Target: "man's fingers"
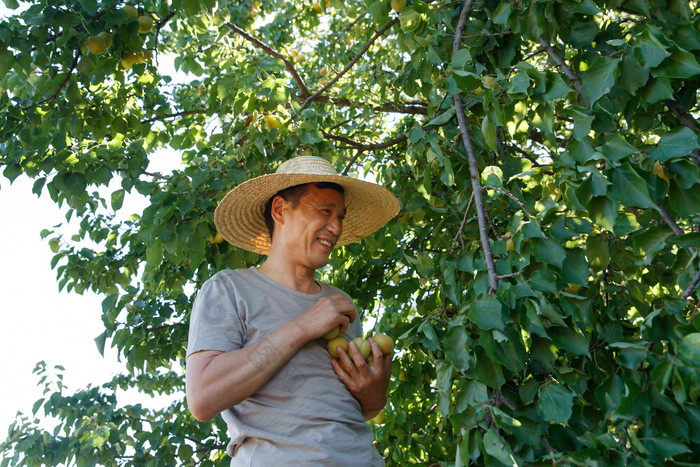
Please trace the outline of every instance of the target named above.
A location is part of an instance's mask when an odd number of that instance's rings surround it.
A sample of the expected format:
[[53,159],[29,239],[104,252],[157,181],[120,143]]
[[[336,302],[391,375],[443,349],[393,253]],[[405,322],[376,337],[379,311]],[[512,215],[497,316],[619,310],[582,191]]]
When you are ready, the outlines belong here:
[[368,341],[370,345],[372,352],[373,359],[372,366],[381,366],[379,362],[383,360],[382,355],[383,355],[381,350],[379,346],[374,339],[370,338],[369,337]]
[[[337,351],[339,355],[340,366],[348,373],[352,372],[355,367],[355,365],[346,351],[342,347],[338,347]],[[351,341],[349,344],[350,348],[355,344]]]

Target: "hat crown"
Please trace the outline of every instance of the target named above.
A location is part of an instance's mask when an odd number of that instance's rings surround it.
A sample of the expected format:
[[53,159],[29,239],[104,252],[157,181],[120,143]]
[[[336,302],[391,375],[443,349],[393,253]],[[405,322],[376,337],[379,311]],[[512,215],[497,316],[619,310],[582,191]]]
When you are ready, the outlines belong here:
[[298,156],[283,162],[278,168],[275,173],[278,174],[298,174],[321,175],[330,175],[337,176],[338,173],[330,162],[322,158],[314,156]]

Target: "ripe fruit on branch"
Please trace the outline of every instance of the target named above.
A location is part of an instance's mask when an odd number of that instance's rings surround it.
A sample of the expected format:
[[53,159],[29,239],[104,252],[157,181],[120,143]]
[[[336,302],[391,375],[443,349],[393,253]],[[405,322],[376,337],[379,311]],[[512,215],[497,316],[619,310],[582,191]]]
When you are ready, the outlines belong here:
[[122,66],[126,69],[130,69],[134,64],[141,63],[142,56],[135,52],[129,52],[122,58],[121,62]]
[[282,128],[282,125],[279,120],[275,116],[271,115],[266,115],[265,118],[266,125],[267,125],[269,129],[278,129],[278,130]]
[[138,10],[132,6],[128,5],[127,5],[122,8],[122,9],[126,14],[128,18],[132,17],[137,19],[138,15]]
[[490,87],[495,90],[497,90],[501,87],[499,83],[494,81],[494,76],[492,75],[487,75],[483,77],[483,81],[485,85]]
[[112,38],[111,34],[105,31],[101,31],[97,36],[97,37],[101,38],[106,45],[106,49],[107,48],[111,47],[112,43]]
[[207,239],[212,243],[217,244],[221,244],[224,240],[223,236],[218,232],[216,232],[215,236],[211,236]]
[[96,55],[100,55],[104,53],[111,44],[111,37],[110,35],[109,45],[102,36],[101,38],[99,34],[95,36],[91,36],[87,41],[86,46],[90,52]]
[[385,411],[381,410],[372,420],[374,423],[379,425],[384,424],[386,417]]
[[334,358],[338,358],[339,356],[337,349],[338,346],[342,347],[347,353],[349,348],[347,340],[344,338],[339,336],[328,341],[327,348],[329,352]]
[[153,20],[151,17],[147,16],[139,16],[137,17],[138,25],[138,32],[142,34],[150,32],[153,26]]
[[406,0],[391,0],[390,5],[391,3],[391,8],[398,13],[400,13],[406,6]]

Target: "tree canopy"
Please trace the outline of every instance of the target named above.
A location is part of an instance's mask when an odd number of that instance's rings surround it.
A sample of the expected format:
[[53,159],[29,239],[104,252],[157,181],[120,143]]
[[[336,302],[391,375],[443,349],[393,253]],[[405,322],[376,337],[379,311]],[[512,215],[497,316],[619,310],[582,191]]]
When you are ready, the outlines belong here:
[[[366,319],[397,342],[385,422],[374,426],[377,448],[390,465],[659,465],[700,463],[700,323],[698,318],[700,267],[699,19],[696,0],[408,0],[255,1],[147,0],[130,6],[111,0],[37,0],[0,23],[0,168],[5,178],[32,177],[35,193],[46,193],[81,225],[72,236],[50,227],[42,233],[55,255],[52,262],[61,290],[102,293],[104,332],[96,338],[97,348],[115,347],[125,363],[125,373],[101,385],[69,393],[43,364],[36,369],[47,394],[33,406],[36,415],[57,417],[57,429],[47,432],[30,415],[18,418],[2,444],[3,465],[96,465],[211,465],[222,459],[227,438],[223,422],[199,423],[186,410],[182,370],[189,312],[197,289],[217,270],[257,265],[262,258],[217,241],[212,212],[227,190],[249,178],[271,172],[282,161],[301,153],[326,157],[343,173],[371,178],[393,190],[403,206],[397,218],[373,236],[335,251],[320,277],[350,293]],[[179,396],[162,411],[118,403],[119,388]],[[149,172],[148,163],[165,147],[182,153],[183,166],[169,173]],[[122,213],[126,193],[145,195],[150,205],[141,213]],[[4,0],[7,8],[18,8],[17,0]]]

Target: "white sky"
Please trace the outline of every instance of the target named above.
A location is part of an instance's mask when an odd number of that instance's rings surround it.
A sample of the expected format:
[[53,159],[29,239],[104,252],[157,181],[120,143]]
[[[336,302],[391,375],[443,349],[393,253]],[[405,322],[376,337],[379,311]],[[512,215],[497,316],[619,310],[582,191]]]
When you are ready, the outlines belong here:
[[[112,379],[115,374],[126,372],[125,366],[118,362],[116,352],[107,341],[104,359],[99,353],[93,339],[103,332],[101,317],[101,302],[104,297],[87,292],[82,295],[58,291],[56,272],[49,267],[53,255],[48,244],[49,237],[41,241],[40,230],[65,222],[65,209],[59,209],[45,191],[40,198],[32,193],[33,181],[22,175],[12,183],[0,175],[0,210],[4,218],[0,232],[0,304],[2,322],[0,329],[0,374],[4,383],[0,387],[0,440],[5,440],[9,426],[19,410],[30,417],[33,403],[42,396],[43,386],[37,387],[39,378],[32,373],[38,361],[45,360],[49,369],[58,364],[65,368],[63,382],[67,387],[65,393],[69,394],[88,385],[100,385]],[[180,157],[172,151],[152,155],[148,170],[154,172],[169,173],[180,164]],[[134,195],[127,194],[122,211],[124,219],[132,213],[141,213],[148,201],[134,191]],[[119,394],[119,404],[140,402],[146,406],[162,406],[170,402],[164,399],[143,400],[144,396],[134,392]],[[173,70],[173,57],[160,56],[159,63],[174,79],[186,81],[189,77]],[[28,4],[23,4],[18,10],[10,11],[0,2],[0,20],[19,11]],[[61,230],[66,238],[77,232],[76,221]],[[113,179],[111,187],[102,194],[108,200],[111,192],[119,188],[118,179]]]
[[[17,410],[30,416],[33,403],[42,396],[43,387],[37,387],[38,379],[32,372],[38,361],[45,360],[49,366],[60,365],[65,367],[64,378],[68,394],[89,384],[96,386],[111,380],[112,376],[126,371],[108,340],[104,359],[99,353],[93,340],[104,330],[101,320],[101,304],[103,297],[87,292],[82,295],[58,291],[56,272],[49,267],[53,255],[48,244],[49,237],[41,241],[40,230],[65,222],[65,209],[59,209],[45,191],[40,198],[32,193],[33,180],[21,175],[12,185],[5,177],[0,177],[0,211],[5,219],[0,234],[0,312],[3,321],[0,327],[0,374],[5,384],[0,385],[0,439],[5,439],[8,426],[14,421]],[[179,164],[179,156],[173,152],[154,154],[149,170],[168,173]],[[132,213],[141,213],[148,201],[134,191],[131,195],[127,194],[122,212],[125,218]],[[135,394],[121,394],[119,404],[140,402],[149,407],[149,401],[134,400]],[[75,221],[59,230],[68,238],[78,230]],[[114,179],[107,194],[119,188],[118,179]]]

